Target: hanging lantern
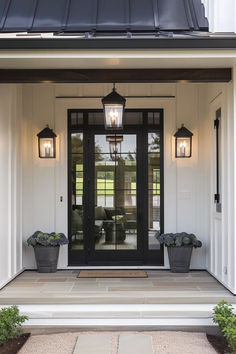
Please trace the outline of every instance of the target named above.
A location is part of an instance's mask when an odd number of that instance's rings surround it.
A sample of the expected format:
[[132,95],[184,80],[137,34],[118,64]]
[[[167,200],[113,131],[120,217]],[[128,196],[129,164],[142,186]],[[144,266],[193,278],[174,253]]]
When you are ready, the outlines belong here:
[[113,161],[118,161],[121,156],[121,144],[123,140],[123,136],[117,136],[113,135],[115,136],[108,136],[106,137],[106,141],[110,143],[109,144],[110,156]]
[[48,125],[38,134],[37,133],[38,139],[39,158],[55,158],[56,156],[56,134],[52,131],[54,130],[50,129]]
[[123,127],[123,119],[126,100],[126,99],[117,93],[115,88],[115,84],[114,83],[113,91],[105,97],[102,100],[103,107],[104,111],[105,123],[105,129],[110,129],[115,130],[124,128]]
[[181,128],[175,133],[175,157],[178,158],[190,158],[192,155],[192,139],[193,133],[191,132],[186,128],[185,128],[183,124],[182,124]]

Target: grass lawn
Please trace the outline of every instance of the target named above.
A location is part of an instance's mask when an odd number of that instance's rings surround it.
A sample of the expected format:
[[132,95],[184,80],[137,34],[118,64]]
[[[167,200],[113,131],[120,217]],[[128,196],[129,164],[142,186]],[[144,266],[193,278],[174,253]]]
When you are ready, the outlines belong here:
[[[100,179],[98,180],[97,181],[97,195],[109,195],[113,196],[114,194],[114,181],[112,180],[104,180]],[[77,177],[76,181],[76,185],[77,195],[82,195],[83,185],[83,178],[79,178]],[[160,184],[158,183],[153,183],[153,195],[159,195],[160,193]],[[131,195],[136,195],[136,182],[132,182],[131,185]]]

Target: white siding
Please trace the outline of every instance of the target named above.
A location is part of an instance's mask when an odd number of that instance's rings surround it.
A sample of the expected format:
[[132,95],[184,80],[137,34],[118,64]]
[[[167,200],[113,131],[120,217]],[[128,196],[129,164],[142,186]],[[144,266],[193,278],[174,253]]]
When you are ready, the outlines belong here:
[[16,274],[22,270],[22,160],[21,137],[21,87],[14,85],[0,85],[0,149],[0,216],[0,268],[0,288],[8,281],[13,278]]
[[[206,113],[205,107],[206,85],[184,84],[121,84],[116,86],[121,94],[133,96],[139,95],[143,96],[174,95],[176,98],[166,98],[128,99],[127,108],[164,108],[165,165],[164,169],[165,181],[165,230],[170,232],[181,231],[194,232],[203,242],[203,248],[194,251],[191,268],[206,269],[206,251],[209,240],[209,180],[208,176],[209,164],[208,156],[204,152],[205,141],[207,142],[207,134],[204,128]],[[56,96],[102,96],[110,91],[111,85],[88,84],[78,85],[42,85],[24,85],[24,141],[27,151],[25,156],[24,169],[24,235],[25,239],[33,232],[39,229],[46,231],[58,231],[67,233],[67,108],[101,108],[101,99],[57,99]],[[38,156],[36,135],[48,122],[58,135],[57,142],[58,147],[56,160],[40,160]],[[187,128],[194,132],[193,143],[193,158],[184,160],[176,160],[174,156],[174,142],[173,135],[181,123],[185,123]],[[31,269],[35,266],[32,248],[24,247],[24,266]],[[61,250],[59,266],[63,268],[67,268],[67,250],[64,246]],[[168,260],[165,256],[165,267],[168,267]],[[60,202],[60,196],[63,196],[63,203]]]
[[206,15],[208,17],[210,29],[211,32],[236,32],[236,4],[235,0],[202,0],[202,3],[205,5]]
[[[210,159],[209,157],[210,167],[210,237],[208,249],[206,256],[207,264],[207,269],[221,282],[233,292],[235,293],[236,260],[235,257],[235,174],[234,170],[235,168],[234,156],[235,146],[235,125],[233,117],[235,113],[233,115],[233,85],[231,83],[227,85],[209,85],[208,95],[207,99],[208,105],[208,111],[207,118],[209,125]],[[215,170],[215,134],[214,125],[215,113],[218,108],[222,109],[221,126],[222,149],[220,158],[222,163],[222,180],[221,184],[222,190],[221,196],[222,204],[222,213],[216,212],[216,206],[214,202],[214,194],[216,193]]]

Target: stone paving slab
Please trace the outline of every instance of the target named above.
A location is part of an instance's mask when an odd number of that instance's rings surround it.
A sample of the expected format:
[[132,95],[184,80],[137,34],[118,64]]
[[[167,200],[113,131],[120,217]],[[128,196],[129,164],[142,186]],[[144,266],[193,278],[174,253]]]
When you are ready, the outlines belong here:
[[73,354],[111,354],[112,336],[108,334],[83,334],[78,337]]
[[129,354],[133,353],[138,354],[154,354],[153,348],[152,337],[151,335],[141,334],[122,334],[119,336],[118,353],[119,354]]
[[215,304],[223,298],[231,303],[236,303],[236,298],[210,275],[204,271],[192,271],[186,274],[173,273],[163,270],[147,270],[148,278],[142,279],[122,279],[118,278],[114,279],[80,279],[76,278],[78,271],[73,270],[63,270],[56,273],[41,274],[35,271],[25,271],[0,291],[0,304],[6,305],[9,304],[166,304],[170,303],[181,304]]

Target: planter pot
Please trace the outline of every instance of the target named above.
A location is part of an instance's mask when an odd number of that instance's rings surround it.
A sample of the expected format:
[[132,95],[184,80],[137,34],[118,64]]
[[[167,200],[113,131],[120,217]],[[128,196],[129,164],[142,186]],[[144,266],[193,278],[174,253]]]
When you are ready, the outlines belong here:
[[50,246],[44,247],[46,246],[35,245],[34,248],[35,255],[38,271],[38,272],[43,273],[53,273],[57,271],[57,267],[59,252],[60,246]]
[[191,245],[187,245],[179,247],[175,246],[171,246],[167,247],[168,251],[169,260],[171,272],[178,273],[185,273],[189,272],[189,270],[191,258],[193,246]]

